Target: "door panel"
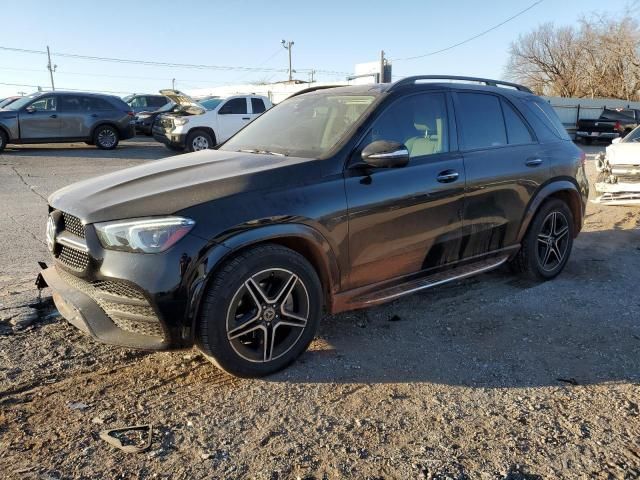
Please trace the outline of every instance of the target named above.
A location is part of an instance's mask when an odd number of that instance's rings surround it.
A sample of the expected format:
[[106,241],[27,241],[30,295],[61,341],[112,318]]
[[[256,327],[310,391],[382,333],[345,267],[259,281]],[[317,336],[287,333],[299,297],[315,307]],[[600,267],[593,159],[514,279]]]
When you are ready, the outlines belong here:
[[506,99],[492,93],[458,92],[454,97],[456,113],[463,151],[466,176],[466,185],[463,228],[462,258],[468,258],[515,245],[517,241],[517,235],[528,203],[539,186],[548,178],[549,158],[519,111]]
[[[538,145],[524,145],[470,152],[464,153],[464,161],[467,178],[467,185],[463,219],[464,231],[462,259],[514,245],[517,241],[517,236],[527,205],[538,188],[548,177],[549,158],[542,147]],[[543,161],[536,166],[525,166],[529,159]]]
[[[346,178],[346,187],[349,212],[349,246],[351,270],[348,288],[354,288],[409,274],[457,260],[459,256],[461,228],[460,216],[464,199],[464,169],[462,157],[457,154],[442,154],[427,160],[411,160],[409,165],[403,168],[376,171],[370,175],[356,175]],[[459,173],[458,179],[451,183],[440,183],[437,179],[440,173],[452,169]]]
[[443,93],[435,92],[405,96],[395,101],[375,119],[353,156],[352,161],[358,163],[363,147],[376,140],[394,141],[405,145],[410,154],[409,164],[402,168],[365,169],[354,167],[347,170],[345,176],[349,221],[349,247],[350,275],[348,288],[355,288],[414,273],[458,260],[462,230],[461,218],[464,201],[465,174],[462,156],[456,152],[450,153],[451,125],[449,121],[447,96]]
[[[57,113],[56,106],[56,97],[49,95],[38,98],[24,109],[19,112],[20,132],[21,139],[26,140],[35,139],[58,138],[60,135],[60,130],[62,123]],[[36,110],[29,112],[26,108],[32,108]]]
[[218,112],[218,119],[219,131],[216,139],[218,143],[226,140],[233,135],[251,120],[248,107],[248,98],[235,98],[229,100],[221,106]]

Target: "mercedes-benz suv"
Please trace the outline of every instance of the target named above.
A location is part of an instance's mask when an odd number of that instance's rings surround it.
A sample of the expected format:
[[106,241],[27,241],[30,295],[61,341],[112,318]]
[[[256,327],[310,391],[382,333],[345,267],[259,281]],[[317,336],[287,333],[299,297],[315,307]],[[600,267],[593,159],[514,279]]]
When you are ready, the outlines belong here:
[[450,281],[485,272],[507,263],[514,271],[544,281],[559,275],[568,260],[574,239],[581,229],[588,192],[583,153],[572,143],[550,105],[523,86],[477,78],[419,76],[388,84],[315,89],[299,92],[262,115],[214,150],[206,150],[133,167],[66,187],[50,195],[47,241],[55,262],[42,273],[64,318],[102,342],[158,350],[196,346],[220,368],[239,376],[260,376],[279,370],[303,353],[315,335],[324,310],[331,314],[374,305]]

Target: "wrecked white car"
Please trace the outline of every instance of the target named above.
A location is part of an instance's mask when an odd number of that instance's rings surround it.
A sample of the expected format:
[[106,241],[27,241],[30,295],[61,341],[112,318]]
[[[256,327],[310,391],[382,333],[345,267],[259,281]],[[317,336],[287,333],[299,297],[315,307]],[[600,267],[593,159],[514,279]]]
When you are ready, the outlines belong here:
[[617,205],[627,205],[631,204],[640,205],[640,127],[637,127],[623,138],[617,138],[607,147],[605,152],[600,153],[596,158],[596,168],[598,172],[595,188],[599,196],[594,201],[598,203]]

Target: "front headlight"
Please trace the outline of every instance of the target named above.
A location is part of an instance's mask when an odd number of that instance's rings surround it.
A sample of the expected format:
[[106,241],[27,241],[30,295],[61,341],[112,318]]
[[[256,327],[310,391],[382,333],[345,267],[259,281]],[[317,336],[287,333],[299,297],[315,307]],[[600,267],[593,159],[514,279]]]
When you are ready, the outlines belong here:
[[182,126],[188,123],[190,119],[186,118],[175,118],[174,121],[175,125],[180,126]]
[[194,227],[195,222],[187,217],[170,217],[144,218],[97,223],[94,225],[99,239],[104,248],[132,252],[157,253],[165,251],[186,235]]

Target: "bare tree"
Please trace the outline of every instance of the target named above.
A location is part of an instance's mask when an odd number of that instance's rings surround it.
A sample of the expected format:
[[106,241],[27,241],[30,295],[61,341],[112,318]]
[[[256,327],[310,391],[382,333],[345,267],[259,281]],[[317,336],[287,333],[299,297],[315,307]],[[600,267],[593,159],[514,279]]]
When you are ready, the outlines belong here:
[[567,27],[557,27],[549,23],[521,36],[511,44],[506,75],[530,87],[538,94],[557,96],[621,98],[627,100],[640,100],[640,29],[637,22],[629,13],[619,19],[612,19],[606,16],[596,16],[581,19],[579,28]]

